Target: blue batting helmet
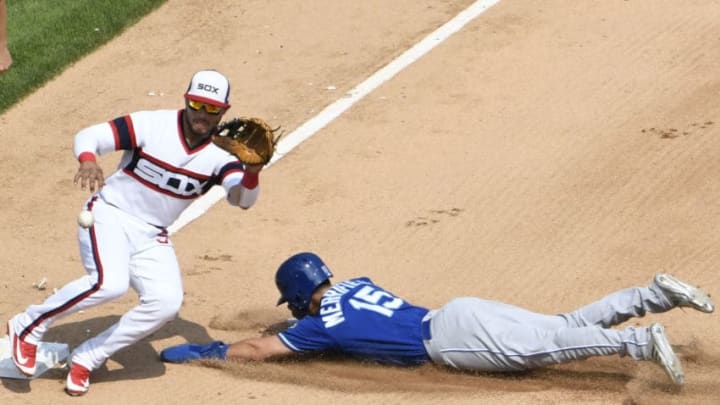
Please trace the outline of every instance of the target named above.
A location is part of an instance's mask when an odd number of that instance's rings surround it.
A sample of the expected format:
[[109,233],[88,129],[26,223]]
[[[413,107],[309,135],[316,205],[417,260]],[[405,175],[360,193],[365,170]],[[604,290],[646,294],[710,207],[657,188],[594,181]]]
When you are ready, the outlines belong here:
[[307,315],[312,295],[316,289],[330,278],[332,274],[320,257],[313,253],[306,252],[293,255],[280,265],[276,273],[275,279],[276,285],[281,294],[279,299],[277,305],[287,302],[294,315],[301,317]]

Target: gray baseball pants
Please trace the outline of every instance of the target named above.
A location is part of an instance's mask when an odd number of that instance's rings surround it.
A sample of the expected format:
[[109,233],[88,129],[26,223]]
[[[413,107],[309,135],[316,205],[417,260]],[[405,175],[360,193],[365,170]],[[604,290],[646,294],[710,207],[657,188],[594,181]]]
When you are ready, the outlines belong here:
[[654,284],[648,287],[628,288],[614,293],[572,312],[556,315],[548,315],[532,312],[513,305],[471,297],[456,298],[441,308],[430,312],[423,321],[424,346],[434,363],[466,370],[491,371],[514,371],[546,366],[595,356],[618,355],[640,360],[651,359],[650,335],[647,328],[629,326],[622,329],[610,329],[612,325],[617,325],[633,317],[642,317],[647,312],[658,313],[667,311],[675,307]]

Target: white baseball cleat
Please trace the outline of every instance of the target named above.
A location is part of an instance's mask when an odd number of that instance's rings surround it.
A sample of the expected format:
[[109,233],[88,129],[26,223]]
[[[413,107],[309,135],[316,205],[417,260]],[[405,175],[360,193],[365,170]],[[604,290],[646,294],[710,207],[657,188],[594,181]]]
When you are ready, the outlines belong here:
[[664,327],[660,323],[656,323],[649,326],[651,350],[652,359],[664,369],[666,373],[676,385],[684,385],[684,372],[680,361],[674,352],[666,336]]
[[677,306],[684,307],[690,307],[702,312],[711,313],[714,311],[714,304],[710,296],[699,288],[689,284],[667,273],[657,273],[653,281],[663,292],[668,299]]

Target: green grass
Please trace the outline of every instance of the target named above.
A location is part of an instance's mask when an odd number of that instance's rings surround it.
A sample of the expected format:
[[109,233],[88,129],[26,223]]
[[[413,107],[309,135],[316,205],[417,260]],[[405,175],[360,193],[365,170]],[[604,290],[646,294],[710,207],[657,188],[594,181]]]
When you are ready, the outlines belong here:
[[8,41],[13,60],[12,68],[0,77],[0,114],[17,102],[59,74],[75,62],[107,42],[138,21],[144,16],[168,0],[10,0],[6,2],[8,17]]

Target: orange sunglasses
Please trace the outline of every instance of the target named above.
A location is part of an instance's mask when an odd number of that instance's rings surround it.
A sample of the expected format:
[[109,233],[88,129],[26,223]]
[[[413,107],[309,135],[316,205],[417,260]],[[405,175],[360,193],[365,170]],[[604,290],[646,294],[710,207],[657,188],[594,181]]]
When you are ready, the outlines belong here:
[[198,111],[204,107],[206,112],[210,114],[219,114],[223,109],[223,107],[213,105],[190,99],[188,99],[188,106],[194,110]]

